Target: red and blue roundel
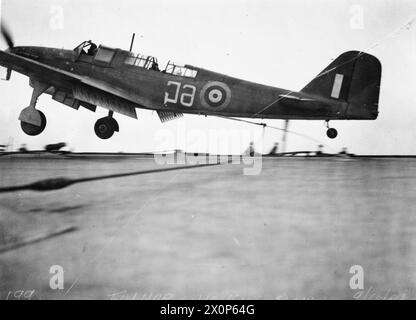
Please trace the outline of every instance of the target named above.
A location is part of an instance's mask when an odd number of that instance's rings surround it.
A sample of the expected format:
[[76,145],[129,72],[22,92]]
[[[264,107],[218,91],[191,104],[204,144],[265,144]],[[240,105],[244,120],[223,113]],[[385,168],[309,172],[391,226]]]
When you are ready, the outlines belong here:
[[231,91],[229,87],[225,84],[217,81],[213,81],[206,84],[202,89],[200,94],[201,104],[206,108],[213,110],[219,110],[227,107],[231,100]]

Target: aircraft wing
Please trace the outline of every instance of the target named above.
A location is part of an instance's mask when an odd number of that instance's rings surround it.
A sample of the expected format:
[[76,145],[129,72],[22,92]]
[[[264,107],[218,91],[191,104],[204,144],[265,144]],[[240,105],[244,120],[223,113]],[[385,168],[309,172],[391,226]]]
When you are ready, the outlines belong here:
[[[85,85],[94,89],[97,89],[105,93],[109,93],[123,99],[143,106],[144,102],[138,101],[138,97],[134,96],[125,90],[112,86],[111,86],[104,82],[84,76],[79,75],[60,69],[50,66],[34,60],[11,53],[0,50],[0,65],[31,77],[35,77],[36,79],[43,80],[47,83],[51,83],[51,85],[57,84],[57,86],[63,84],[74,89],[78,85]],[[114,110],[123,113],[118,110]]]

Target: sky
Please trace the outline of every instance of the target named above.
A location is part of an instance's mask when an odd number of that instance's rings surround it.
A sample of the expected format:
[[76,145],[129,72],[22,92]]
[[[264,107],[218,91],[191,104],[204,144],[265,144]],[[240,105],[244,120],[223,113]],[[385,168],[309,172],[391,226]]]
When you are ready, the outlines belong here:
[[[126,0],[113,1],[83,0],[1,0],[1,17],[12,31],[16,45],[32,45],[71,49],[86,40],[128,50],[132,33],[137,33],[133,51],[156,56],[163,67],[170,59],[179,64],[190,64],[247,80],[291,90],[300,90],[338,55],[349,50],[365,51],[376,56],[383,65],[378,119],[374,121],[331,121],[330,125],[338,130],[338,137],[332,141],[326,137],[325,122],[296,120],[290,122],[289,129],[310,137],[309,139],[292,134],[288,135],[287,150],[316,150],[318,143],[323,144],[327,152],[336,152],[345,147],[355,154],[416,154],[416,132],[414,123],[416,118],[416,23],[403,27],[416,16],[416,2],[412,0],[341,0],[337,1],[323,0],[248,0],[162,0],[148,1]],[[240,153],[253,140],[258,151],[266,152],[282,138],[282,132],[248,124],[218,118],[187,115],[180,119],[162,124],[154,111],[138,110],[138,120],[116,114],[121,130],[108,140],[99,140],[93,130],[94,122],[108,113],[101,107],[94,113],[82,108],[77,111],[52,100],[49,95],[41,95],[37,106],[45,113],[48,122],[45,131],[40,136],[28,137],[21,131],[18,117],[21,109],[29,105],[31,93],[27,77],[14,73],[10,81],[0,81],[0,144],[13,144],[14,149],[25,143],[29,149],[40,149],[48,143],[67,142],[70,150],[81,152],[141,152],[180,149],[195,152]],[[269,125],[283,128],[283,120],[264,120]],[[0,41],[0,49],[6,49],[5,41]],[[1,76],[5,76],[5,69],[1,68]]]

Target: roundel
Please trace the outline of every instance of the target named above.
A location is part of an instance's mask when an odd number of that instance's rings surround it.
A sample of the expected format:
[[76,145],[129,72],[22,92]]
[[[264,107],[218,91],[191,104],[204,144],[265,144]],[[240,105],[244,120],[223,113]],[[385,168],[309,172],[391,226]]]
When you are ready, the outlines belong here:
[[225,84],[217,81],[213,81],[206,84],[202,89],[200,95],[201,102],[202,106],[212,110],[219,110],[227,107],[230,102],[231,98],[231,92],[229,87]]

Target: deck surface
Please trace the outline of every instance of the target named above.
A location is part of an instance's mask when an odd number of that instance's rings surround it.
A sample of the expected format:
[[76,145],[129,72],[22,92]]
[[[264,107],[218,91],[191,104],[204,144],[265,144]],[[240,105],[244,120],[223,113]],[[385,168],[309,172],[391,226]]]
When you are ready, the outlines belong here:
[[[5,299],[10,291],[35,290],[34,299],[161,299],[336,299],[415,298],[416,280],[416,159],[361,158],[263,158],[260,175],[243,175],[244,164],[232,164],[120,178],[77,184],[61,190],[46,192],[25,191],[0,194],[0,245],[8,245],[74,226],[75,230],[0,253],[0,299]],[[62,176],[74,178],[160,168],[151,157],[91,157],[33,156],[0,156],[0,187],[28,183],[41,179]],[[361,265],[364,269],[364,291],[349,289],[351,265]],[[64,267],[64,290],[51,290],[49,269],[53,264]]]

